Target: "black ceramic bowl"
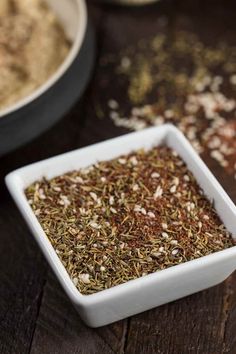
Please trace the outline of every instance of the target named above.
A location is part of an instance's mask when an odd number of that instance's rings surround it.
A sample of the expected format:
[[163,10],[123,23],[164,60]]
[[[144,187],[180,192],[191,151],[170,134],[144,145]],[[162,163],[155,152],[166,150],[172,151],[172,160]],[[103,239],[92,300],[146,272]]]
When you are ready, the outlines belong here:
[[66,33],[72,42],[72,46],[66,59],[52,77],[47,81],[38,89],[31,94],[5,110],[0,111],[0,156],[20,146],[34,138],[49,128],[57,121],[68,111],[83,92],[89,79],[93,63],[94,55],[94,41],[92,29],[88,24],[86,6],[84,0],[47,0],[48,4],[52,7],[64,26]]

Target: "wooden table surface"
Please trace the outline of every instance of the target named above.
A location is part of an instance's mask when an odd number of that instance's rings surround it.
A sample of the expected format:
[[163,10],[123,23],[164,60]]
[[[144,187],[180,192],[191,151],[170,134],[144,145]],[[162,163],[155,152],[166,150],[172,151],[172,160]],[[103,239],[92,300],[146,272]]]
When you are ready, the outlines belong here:
[[[209,354],[236,353],[236,274],[231,275],[225,282],[215,287],[102,328],[92,329],[83,324],[48,266],[9,195],[4,185],[3,178],[6,173],[20,166],[54,155],[125,133],[126,129],[116,128],[108,117],[99,120],[95,115],[94,101],[106,106],[107,95],[104,91],[108,80],[114,80],[114,72],[104,72],[100,65],[100,59],[108,53],[118,54],[124,47],[145,36],[155,34],[156,19],[164,15],[171,18],[173,32],[183,14],[189,18],[190,25],[202,31],[202,24],[206,25],[209,20],[209,35],[212,41],[216,40],[219,28],[221,32],[230,26],[236,30],[234,1],[221,1],[215,0],[201,1],[197,0],[175,1],[164,0],[160,3],[140,9],[122,8],[100,5],[95,1],[89,4],[89,12],[97,34],[97,58],[92,80],[85,94],[68,115],[49,131],[29,144],[0,159],[0,316],[0,353],[64,353],[98,353],[135,353],[139,354],[160,353],[170,353],[177,354],[194,353]],[[206,157],[206,162],[236,203],[235,180],[212,161]],[[118,93],[122,100],[122,92]]]

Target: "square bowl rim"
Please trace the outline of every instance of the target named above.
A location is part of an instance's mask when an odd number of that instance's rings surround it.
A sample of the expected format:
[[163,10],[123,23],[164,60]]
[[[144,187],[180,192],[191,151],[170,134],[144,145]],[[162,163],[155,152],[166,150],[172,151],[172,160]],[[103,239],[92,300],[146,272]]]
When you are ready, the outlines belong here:
[[84,306],[93,304],[118,296],[139,286],[151,286],[155,281],[166,278],[173,275],[178,276],[193,269],[199,268],[203,268],[208,264],[213,264],[217,263],[221,260],[236,255],[236,245],[226,249],[221,250],[205,256],[178,264],[162,270],[145,275],[145,276],[133,279],[121,284],[87,295],[83,294],[77,289],[55,250],[30,206],[22,189],[18,184],[19,179],[23,178],[22,174],[29,170],[52,161],[59,162],[61,158],[85,151],[87,149],[94,149],[98,146],[111,144],[117,140],[127,140],[132,136],[144,133],[148,134],[148,131],[163,130],[165,135],[171,132],[175,134],[175,139],[184,141],[188,149],[188,154],[195,157],[198,163],[204,168],[212,182],[216,182],[227,203],[229,208],[233,211],[236,217],[236,207],[228,195],[223,188],[180,130],[171,124],[165,124],[159,127],[153,127],[137,132],[133,132],[80,148],[39,161],[33,163],[19,168],[7,174],[5,181],[8,189],[17,205],[19,210],[22,214],[24,219],[30,228],[33,235],[47,259],[50,266],[56,274],[60,282],[67,294],[73,302]]

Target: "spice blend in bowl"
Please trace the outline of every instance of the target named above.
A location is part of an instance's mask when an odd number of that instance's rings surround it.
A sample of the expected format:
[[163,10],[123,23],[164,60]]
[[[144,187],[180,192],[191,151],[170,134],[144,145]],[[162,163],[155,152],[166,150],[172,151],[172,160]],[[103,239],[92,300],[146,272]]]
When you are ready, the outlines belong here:
[[43,0],[37,0],[29,2],[28,0],[1,0],[0,11],[0,110],[4,109],[24,98],[33,92],[49,79],[56,71],[63,62],[68,54],[71,46],[63,28],[59,22],[56,16]]
[[51,179],[43,179],[32,184],[25,191],[28,200],[39,221],[74,283],[81,293],[87,295],[121,284],[133,279],[228,248],[234,245],[233,239],[222,223],[211,202],[207,199],[195,178],[175,151],[164,145],[146,150],[139,150],[112,160],[98,163],[90,167],[67,173]]
[[[235,270],[236,247],[231,247],[236,236],[236,206],[181,132],[172,125],[165,125],[125,135],[26,166],[10,173],[6,178],[6,184],[21,213],[64,290],[87,325],[97,327],[111,323],[216,285],[224,280]],[[108,276],[116,265],[119,273],[112,278],[113,284],[108,284]],[[124,283],[114,286],[114,279],[120,279],[122,273]],[[197,258],[184,263],[184,255],[190,259],[198,251]],[[163,208],[164,203],[172,205],[173,213]],[[160,270],[166,259],[170,262],[166,269]],[[156,255],[146,256],[144,250],[149,250]],[[175,209],[179,210],[180,220],[176,220]],[[185,199],[178,194],[188,190]],[[130,246],[131,255],[124,256]],[[152,271],[150,267],[156,261],[156,268]],[[201,257],[207,249],[211,254]],[[130,272],[132,280],[126,281]],[[153,160],[153,154],[160,156]],[[111,287],[101,291],[106,285]],[[209,203],[204,195],[213,203]],[[175,234],[175,230],[183,231]],[[177,266],[169,266],[171,262]],[[140,276],[149,272],[148,276]],[[198,187],[197,182],[204,192]]]

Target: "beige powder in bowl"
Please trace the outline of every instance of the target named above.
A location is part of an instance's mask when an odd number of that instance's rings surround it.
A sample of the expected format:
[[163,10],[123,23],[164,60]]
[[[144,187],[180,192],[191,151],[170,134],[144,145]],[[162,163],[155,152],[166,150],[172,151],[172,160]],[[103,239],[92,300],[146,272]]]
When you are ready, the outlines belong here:
[[0,110],[6,108],[11,105],[30,94],[50,78],[62,63],[68,54],[71,45],[65,33],[56,16],[43,0],[1,0],[0,5]]

